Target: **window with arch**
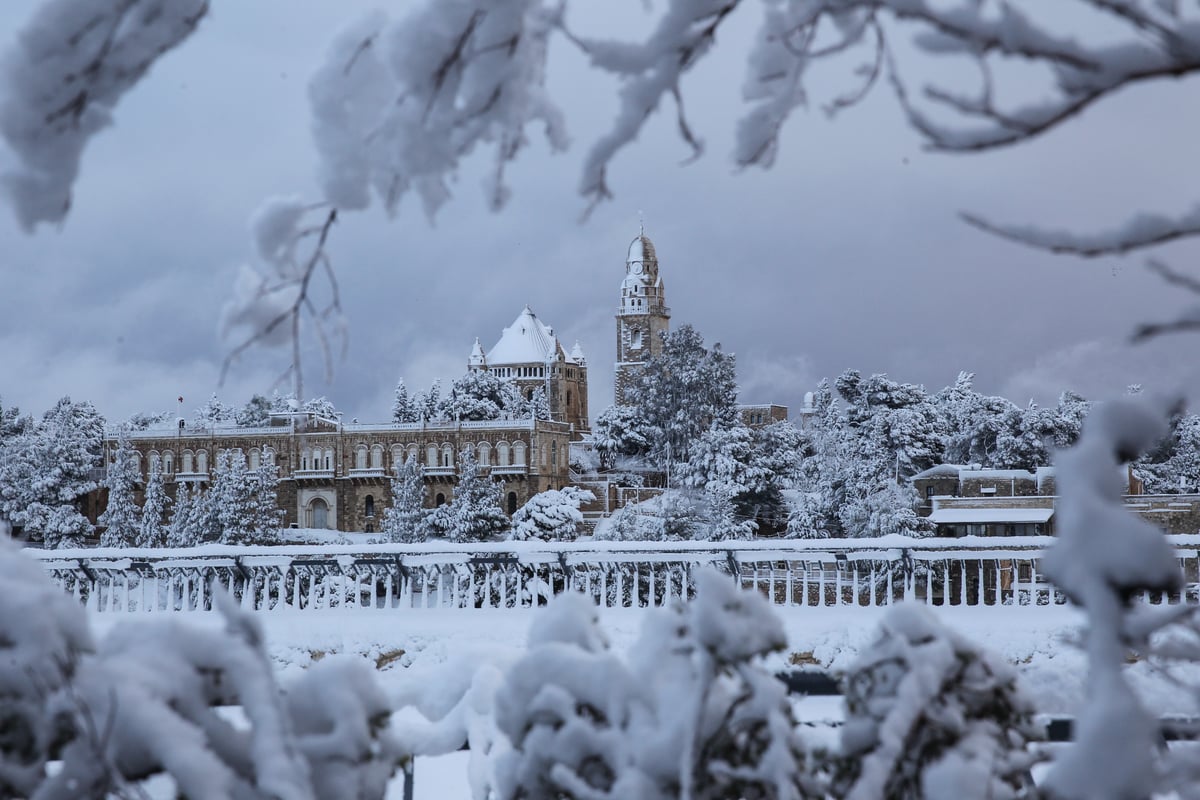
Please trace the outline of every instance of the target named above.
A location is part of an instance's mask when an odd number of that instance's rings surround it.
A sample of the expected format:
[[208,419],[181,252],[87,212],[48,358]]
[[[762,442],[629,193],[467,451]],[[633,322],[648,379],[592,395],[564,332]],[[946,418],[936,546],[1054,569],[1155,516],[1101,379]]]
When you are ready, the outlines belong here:
[[516,441],[512,447],[512,452],[513,464],[517,466],[521,466],[525,464],[526,452],[526,444],[522,441]]
[[319,471],[322,467],[322,451],[318,448],[312,448],[312,468]]
[[249,453],[248,465],[250,469],[258,469],[261,465],[261,452],[257,449],[251,449]]
[[510,466],[510,445],[506,442],[502,441],[497,444],[496,450],[497,454],[497,465],[503,467]]
[[444,493],[438,492],[435,498],[435,505],[439,507],[446,504],[446,498]]
[[485,442],[479,442],[477,449],[477,457],[478,463],[482,466],[486,466],[490,465],[490,461],[491,449],[489,443]]
[[412,460],[415,464],[418,460],[418,446],[415,444],[409,444],[407,450],[405,461]]
[[355,469],[363,470],[367,468],[368,462],[368,450],[366,444],[357,444],[355,451]]
[[383,468],[383,464],[384,448],[382,444],[374,444],[371,449],[370,468],[379,470]]
[[558,463],[558,459],[557,442],[551,442],[551,467],[556,468]]
[[263,450],[263,462],[268,465],[275,466],[276,464],[276,454],[273,448],[268,447]]
[[182,455],[182,472],[186,474],[194,472],[194,453],[190,450],[185,450]]
[[196,454],[196,464],[197,472],[202,473],[208,473],[208,458],[206,450],[199,450]]
[[152,472],[156,466],[161,473],[162,466],[161,457],[159,452],[155,450],[151,450],[148,455],[149,468]]
[[373,495],[367,495],[364,504],[364,513],[367,518],[373,518],[375,515],[375,501]]
[[172,474],[174,471],[174,457],[172,451],[163,451],[162,458],[162,467],[164,474]]
[[398,444],[391,447],[390,452],[391,461],[393,470],[397,469],[404,464],[404,450],[403,446]]
[[333,470],[333,449],[326,449],[324,452],[324,470]]
[[436,445],[431,444],[426,447],[426,467],[433,468],[438,466],[438,457],[439,451]]
[[453,467],[455,462],[454,459],[454,448],[449,444],[447,443],[442,445],[442,457],[443,461],[442,466],[447,467]]

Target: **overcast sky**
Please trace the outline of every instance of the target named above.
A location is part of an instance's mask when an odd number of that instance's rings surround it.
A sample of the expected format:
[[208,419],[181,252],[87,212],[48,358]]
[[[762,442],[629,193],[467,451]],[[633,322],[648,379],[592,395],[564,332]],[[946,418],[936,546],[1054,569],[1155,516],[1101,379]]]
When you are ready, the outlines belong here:
[[[979,211],[998,220],[1088,229],[1117,223],[1131,210],[1180,211],[1195,204],[1200,114],[1196,79],[1129,90],[1034,144],[978,157],[924,154],[885,90],[832,122],[815,110],[791,120],[775,168],[737,173],[729,159],[748,42],[760,5],[749,3],[719,39],[718,53],[684,83],[693,124],[708,144],[704,158],[687,166],[671,112],[655,120],[634,148],[617,157],[609,178],[617,197],[580,224],[583,202],[576,193],[582,155],[613,114],[615,85],[561,48],[552,57],[550,89],[565,109],[574,144],[568,154],[552,157],[539,141],[511,168],[514,198],[500,215],[488,212],[481,197],[485,160],[471,160],[432,228],[414,201],[390,221],[378,209],[343,217],[331,241],[351,329],[348,353],[327,385],[315,360],[308,363],[307,395],[328,395],[350,418],[386,419],[398,376],[414,390],[461,375],[476,335],[489,348],[526,303],[570,345],[578,338],[589,358],[593,417],[612,402],[614,319],[627,246],[642,218],[659,256],[674,326],[687,322],[737,356],[743,402],[780,402],[794,407],[818,379],[853,367],[940,389],[962,369],[976,372],[978,389],[1050,404],[1067,387],[1096,398],[1133,384],[1200,391],[1195,337],[1169,338],[1135,349],[1121,343],[1135,324],[1176,314],[1188,300],[1146,272],[1141,257],[1088,261],[1043,255],[972,230],[955,219],[959,210]],[[67,224],[26,236],[5,208],[0,218],[0,398],[38,414],[63,395],[91,400],[110,418],[174,408],[181,394],[188,414],[215,390],[230,404],[270,391],[287,358],[284,352],[257,353],[235,366],[223,388],[216,383],[227,345],[217,338],[217,318],[239,264],[253,262],[246,220],[264,198],[279,194],[318,195],[305,91],[332,33],[372,3],[216,2],[199,33],[164,59],[116,110],[116,124],[89,145]],[[603,4],[607,26],[637,35],[652,22],[642,3]],[[0,7],[0,36],[6,48],[36,0],[6,0]],[[1178,267],[1197,261],[1195,244],[1162,250]]]

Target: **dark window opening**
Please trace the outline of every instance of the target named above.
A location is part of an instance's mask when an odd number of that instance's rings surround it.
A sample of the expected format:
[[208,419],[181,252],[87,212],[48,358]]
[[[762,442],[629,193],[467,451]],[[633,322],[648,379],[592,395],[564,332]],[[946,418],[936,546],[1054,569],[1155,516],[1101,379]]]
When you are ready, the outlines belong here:
[[367,495],[365,499],[365,517],[371,518],[375,516],[375,501],[372,495]]
[[507,496],[507,509],[510,516],[516,513],[517,509],[517,496],[515,492],[509,492]]
[[446,503],[446,499],[444,494],[439,492],[436,496],[435,501],[436,506],[441,506]]

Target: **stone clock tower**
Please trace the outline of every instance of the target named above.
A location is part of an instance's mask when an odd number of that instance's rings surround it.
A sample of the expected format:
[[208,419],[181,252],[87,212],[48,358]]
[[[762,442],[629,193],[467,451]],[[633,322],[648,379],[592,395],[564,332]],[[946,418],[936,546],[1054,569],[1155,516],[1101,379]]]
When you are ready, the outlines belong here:
[[615,403],[621,405],[627,403],[627,394],[638,377],[645,362],[662,352],[662,334],[668,330],[670,310],[665,303],[665,288],[659,273],[659,267],[653,243],[641,232],[630,244],[627,255],[625,277],[621,286],[620,305],[616,316],[617,344],[617,361],[615,366],[614,387]]

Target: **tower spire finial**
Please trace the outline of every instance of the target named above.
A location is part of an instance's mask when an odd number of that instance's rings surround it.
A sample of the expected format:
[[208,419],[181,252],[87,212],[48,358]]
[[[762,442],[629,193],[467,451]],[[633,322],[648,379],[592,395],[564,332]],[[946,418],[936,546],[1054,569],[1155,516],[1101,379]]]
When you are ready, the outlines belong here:
[[638,210],[639,224],[639,235],[644,235],[644,214],[642,210]]

